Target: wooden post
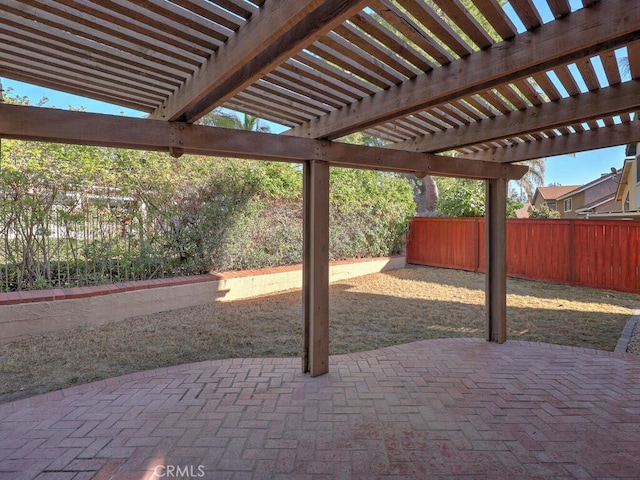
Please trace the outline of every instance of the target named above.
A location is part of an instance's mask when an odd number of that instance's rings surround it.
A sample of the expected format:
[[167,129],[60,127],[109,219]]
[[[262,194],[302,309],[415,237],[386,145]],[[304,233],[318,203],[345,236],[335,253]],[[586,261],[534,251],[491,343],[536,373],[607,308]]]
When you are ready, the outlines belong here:
[[310,339],[309,326],[310,318],[310,279],[311,247],[310,243],[312,236],[310,230],[312,219],[310,206],[311,200],[311,170],[310,161],[303,162],[303,256],[302,260],[303,266],[302,270],[303,276],[302,280],[303,326],[302,365],[302,373],[309,373],[309,361]]
[[327,373],[329,368],[329,173],[329,166],[327,162],[314,160],[303,163],[303,208],[304,212],[303,233],[303,344],[302,371],[309,374],[313,377]]
[[507,337],[506,302],[506,202],[507,181],[503,178],[486,180],[486,290],[485,294],[486,312],[486,340],[501,343],[505,342]]

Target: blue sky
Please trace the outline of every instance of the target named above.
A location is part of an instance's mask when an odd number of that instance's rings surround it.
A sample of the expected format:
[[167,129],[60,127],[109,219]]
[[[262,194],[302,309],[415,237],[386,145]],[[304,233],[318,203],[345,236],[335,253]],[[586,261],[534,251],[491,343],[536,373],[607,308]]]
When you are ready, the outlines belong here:
[[46,88],[12,80],[5,78],[1,78],[2,87],[6,92],[12,89],[10,93],[13,96],[18,96],[27,97],[32,105],[38,103],[44,98],[48,99],[46,106],[61,109],[78,108],[83,107],[87,112],[129,116],[140,117],[147,115],[145,113],[106,103],[82,97],[53,90]]
[[[623,167],[625,146],[619,146],[610,148],[578,153],[574,156],[564,155],[547,158],[546,165],[545,184],[576,185],[584,184],[598,178],[601,174],[610,172],[612,167],[619,168]],[[1,79],[4,90],[13,89],[12,95],[27,96],[33,105],[44,97],[48,98],[47,106],[65,109],[83,107],[85,111],[138,117],[146,115],[141,112],[52,90],[7,79]],[[540,12],[545,23],[554,19],[545,3],[534,0],[535,5],[543,5]],[[582,7],[581,0],[570,0],[573,11]],[[519,31],[524,31],[524,27],[514,15],[510,15]],[[273,132],[277,133],[281,130],[277,126],[271,125]],[[596,71],[601,70],[598,65],[594,64]],[[507,4],[505,10],[509,13],[510,8]],[[586,85],[581,88],[586,92]]]
[[611,172],[611,167],[622,168],[625,156],[625,146],[620,146],[609,148],[578,153],[573,157],[569,155],[564,155],[548,158],[545,163],[546,169],[545,180],[545,184],[556,183],[563,185],[581,185],[587,183],[600,177],[601,174]]

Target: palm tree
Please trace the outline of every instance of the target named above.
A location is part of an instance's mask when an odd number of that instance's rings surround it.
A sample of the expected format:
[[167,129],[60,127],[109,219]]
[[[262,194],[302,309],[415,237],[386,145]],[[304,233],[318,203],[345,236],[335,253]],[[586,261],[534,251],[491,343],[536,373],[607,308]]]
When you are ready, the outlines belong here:
[[269,126],[261,126],[259,117],[247,114],[241,114],[234,112],[227,111],[217,108],[207,114],[199,120],[198,124],[202,125],[251,131],[262,132],[270,132]]
[[623,75],[631,75],[631,61],[630,63],[629,58],[628,56],[626,57],[622,57],[619,62],[620,72]]
[[544,185],[544,180],[546,168],[544,158],[540,158],[518,163],[527,166],[530,168],[525,175],[519,180],[515,181],[516,184],[519,190],[520,198],[527,200],[531,200],[537,187]]

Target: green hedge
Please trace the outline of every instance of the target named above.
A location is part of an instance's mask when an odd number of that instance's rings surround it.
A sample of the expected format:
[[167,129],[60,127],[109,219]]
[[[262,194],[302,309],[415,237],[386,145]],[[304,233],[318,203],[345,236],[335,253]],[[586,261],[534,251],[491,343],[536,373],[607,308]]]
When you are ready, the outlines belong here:
[[[89,147],[3,140],[0,176],[0,219],[4,241],[0,247],[0,287],[3,291],[96,284],[227,270],[252,269],[300,263],[302,258],[302,174],[300,166],[284,163],[188,156],[176,160],[164,154]],[[387,255],[402,252],[404,234],[415,208],[411,189],[405,178],[392,174],[360,170],[332,169],[330,179],[330,255],[332,260]]]

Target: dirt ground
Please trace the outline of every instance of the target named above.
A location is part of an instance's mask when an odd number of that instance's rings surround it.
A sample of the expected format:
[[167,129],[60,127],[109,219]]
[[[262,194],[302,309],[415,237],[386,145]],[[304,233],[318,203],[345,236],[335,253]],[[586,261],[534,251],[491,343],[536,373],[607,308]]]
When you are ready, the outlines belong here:
[[[134,318],[95,329],[79,329],[29,338],[0,347],[0,403],[78,384],[144,370],[212,359],[247,357],[300,356],[302,306],[300,292],[289,292],[261,298],[224,303],[217,303]],[[484,274],[426,267],[410,266],[405,269],[350,279],[332,285],[330,296],[330,340],[331,354],[362,351],[424,339],[451,337],[484,337]],[[522,340],[571,345],[613,351],[627,319],[640,304],[640,295],[508,279],[508,336],[510,340]]]

